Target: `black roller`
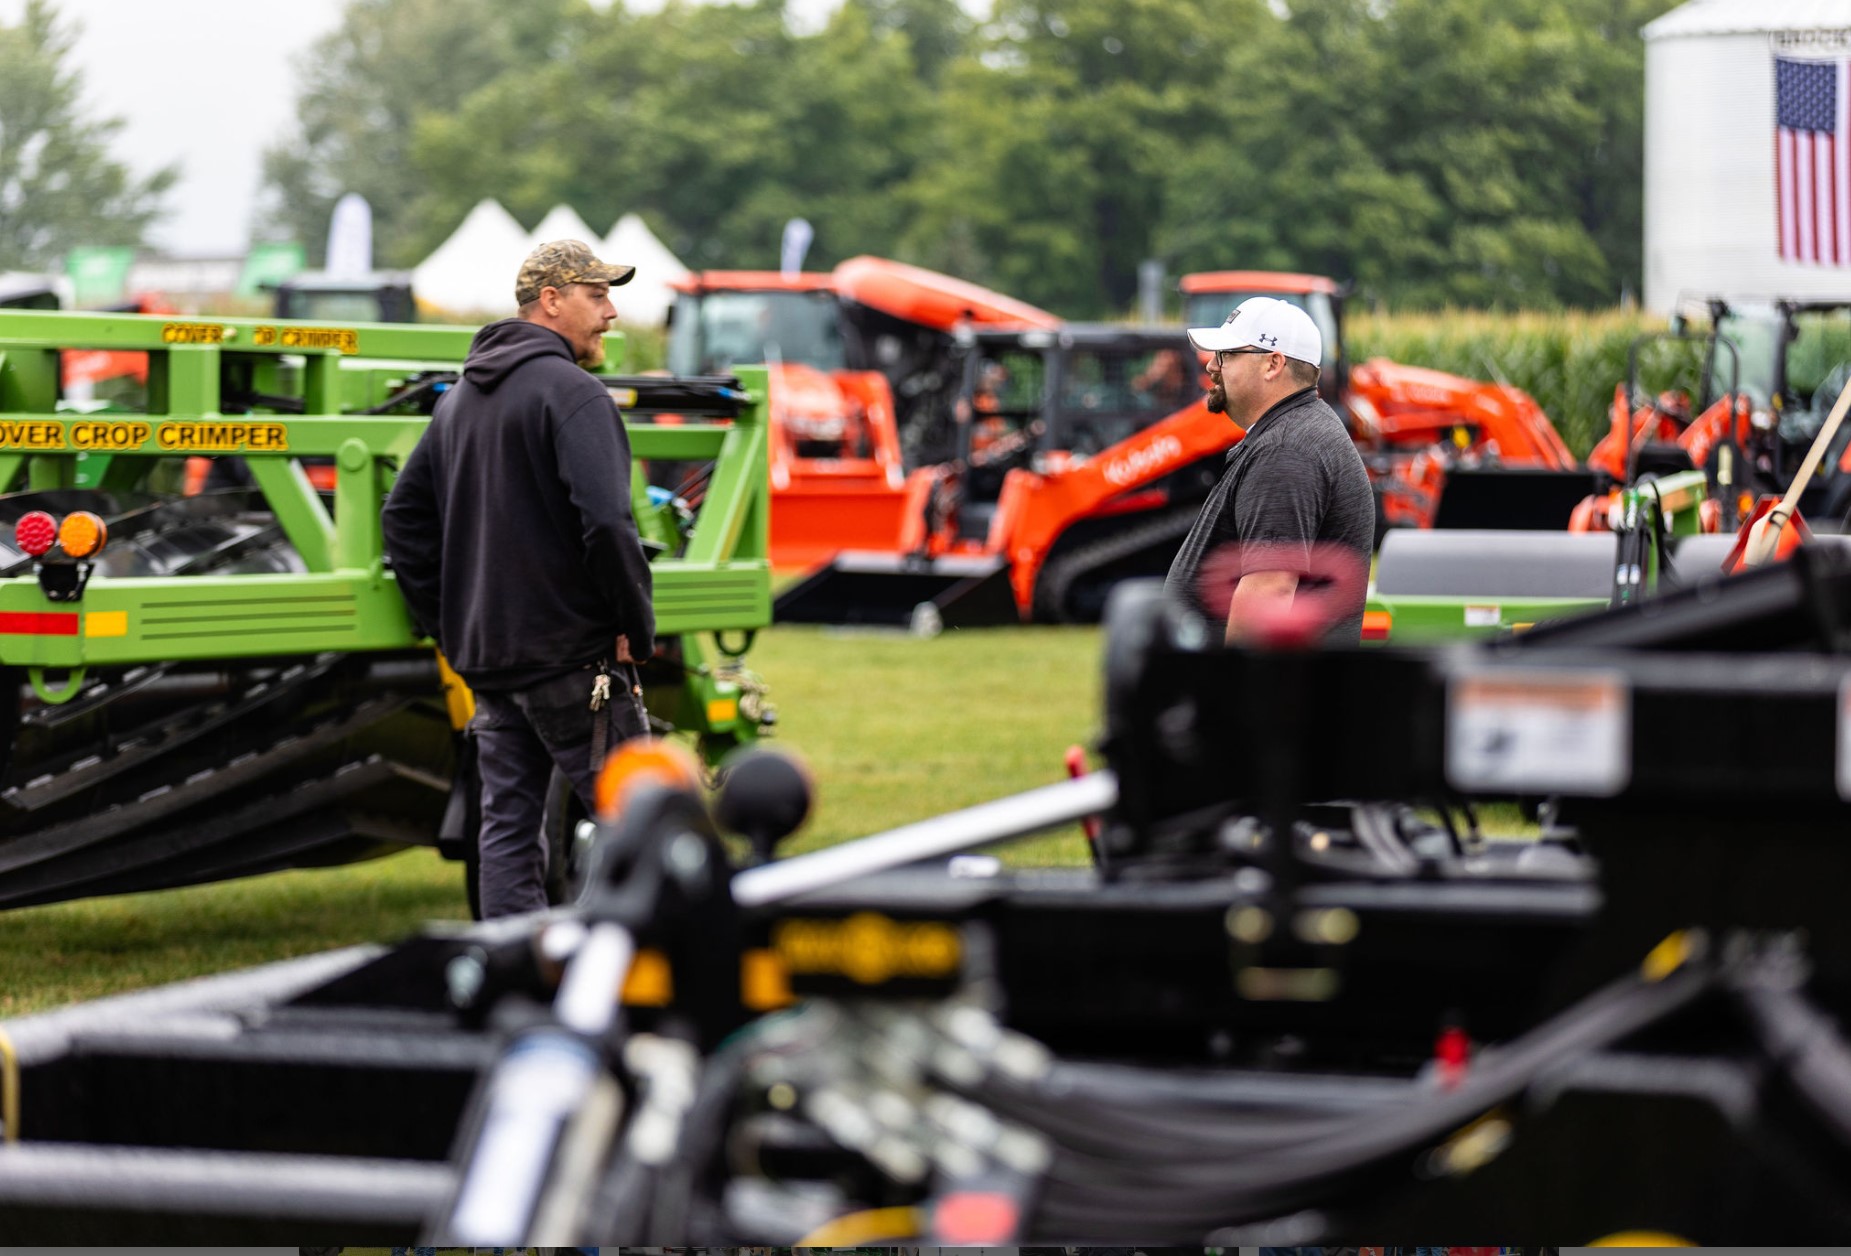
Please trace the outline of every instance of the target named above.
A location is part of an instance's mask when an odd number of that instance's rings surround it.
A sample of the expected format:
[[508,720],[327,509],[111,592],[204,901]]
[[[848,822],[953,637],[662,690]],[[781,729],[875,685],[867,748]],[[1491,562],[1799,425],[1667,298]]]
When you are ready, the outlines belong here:
[[1383,596],[1469,596],[1491,598],[1609,598],[1613,588],[1617,551],[1614,533],[1393,530],[1384,539],[1375,570],[1375,588]]
[[722,767],[723,782],[714,806],[715,821],[724,829],[745,836],[749,840],[758,861],[769,859],[777,843],[794,831],[806,820],[814,796],[809,775],[794,759],[776,751],[757,747],[735,752]]

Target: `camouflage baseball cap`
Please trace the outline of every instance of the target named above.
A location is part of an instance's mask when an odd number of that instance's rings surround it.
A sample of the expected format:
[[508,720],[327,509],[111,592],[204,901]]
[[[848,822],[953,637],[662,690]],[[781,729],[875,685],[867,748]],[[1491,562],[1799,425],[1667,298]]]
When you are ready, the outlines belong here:
[[515,291],[516,306],[521,306],[536,300],[544,287],[563,288],[574,283],[607,283],[614,286],[626,283],[634,276],[635,266],[611,265],[599,260],[587,245],[577,240],[560,240],[540,244],[525,258],[518,275]]

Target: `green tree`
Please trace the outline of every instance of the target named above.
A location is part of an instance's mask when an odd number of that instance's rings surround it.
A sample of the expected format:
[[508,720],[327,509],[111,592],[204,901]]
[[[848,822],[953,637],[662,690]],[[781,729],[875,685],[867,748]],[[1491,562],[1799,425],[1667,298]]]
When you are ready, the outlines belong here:
[[1215,3],[1203,0],[1002,0],[985,34],[984,46],[946,75],[942,119],[931,155],[906,193],[915,209],[902,247],[910,258],[992,284],[1072,316],[1105,316],[1123,313],[1135,295],[1137,269],[1162,221],[1168,174],[1205,135],[1221,68],[1212,32],[1233,29],[1265,12],[1260,0]]
[[77,28],[62,21],[49,0],[29,0],[17,26],[0,25],[0,269],[45,269],[73,245],[138,245],[161,212],[160,200],[178,176],[172,166],[140,179],[108,155],[110,141],[123,125],[119,119],[86,119],[80,111],[81,75],[65,66]]
[[[1478,0],[1295,0],[1229,49],[1218,139],[1186,160],[1171,185],[1159,247],[1186,268],[1247,266],[1313,270],[1356,279],[1366,292],[1415,307],[1454,304],[1511,308],[1610,304],[1622,283],[1638,283],[1643,52],[1637,28],[1672,0],[1508,0],[1491,9]],[[1211,244],[1217,214],[1224,225],[1220,245]]]
[[[365,195],[373,211],[375,251],[382,265],[414,264],[462,218],[436,225],[415,212],[425,193],[425,175],[410,158],[421,123],[448,115],[473,93],[510,75],[543,74],[565,61],[593,15],[584,0],[527,0],[515,5],[496,0],[350,0],[340,28],[316,43],[299,62],[298,134],[265,153],[264,174],[268,194],[259,227],[268,234],[298,240],[319,261],[334,201],[348,191]],[[581,155],[565,151],[553,155],[560,166]]]
[[908,37],[876,23],[866,6],[851,0],[814,36],[792,34],[781,2],[770,0],[738,7],[675,2],[654,14],[630,14],[615,4],[568,56],[519,74],[507,74],[473,93],[452,114],[422,119],[411,158],[425,188],[418,217],[452,225],[480,196],[493,195],[518,216],[530,217],[563,200],[599,227],[625,212],[640,211],[676,253],[695,266],[774,267],[783,224],[792,216],[808,217],[817,232],[811,261],[824,265],[859,251],[890,251],[904,210],[888,193],[910,175],[923,117]]

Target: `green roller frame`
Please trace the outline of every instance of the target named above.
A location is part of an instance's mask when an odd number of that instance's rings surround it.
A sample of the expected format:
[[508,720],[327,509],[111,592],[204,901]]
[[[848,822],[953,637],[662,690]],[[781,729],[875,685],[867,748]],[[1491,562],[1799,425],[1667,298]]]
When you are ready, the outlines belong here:
[[[475,328],[287,323],[272,320],[0,311],[0,490],[129,489],[150,481],[149,460],[232,454],[244,460],[278,524],[307,567],[306,573],[93,579],[76,602],[52,602],[32,575],[0,579],[0,666],[22,667],[48,702],[73,693],[91,666],[403,649],[419,644],[384,558],[379,512],[400,460],[415,446],[427,420],[415,414],[365,415],[423,372],[460,369]],[[766,371],[743,367],[736,373],[747,397],[732,421],[627,425],[635,458],[711,461],[714,469],[690,529],[649,501],[640,465],[633,473],[639,526],[667,550],[652,564],[659,635],[680,637],[686,680],[678,691],[651,690],[650,710],[719,750],[758,734],[761,712],[753,683],[736,662],[750,633],[771,623],[767,530]],[[69,349],[148,354],[147,411],[74,412],[59,405],[60,360]],[[331,499],[314,489],[299,459],[331,459],[336,470]],[[623,361],[622,336],[607,336],[607,360]],[[696,634],[742,634],[708,647]]]

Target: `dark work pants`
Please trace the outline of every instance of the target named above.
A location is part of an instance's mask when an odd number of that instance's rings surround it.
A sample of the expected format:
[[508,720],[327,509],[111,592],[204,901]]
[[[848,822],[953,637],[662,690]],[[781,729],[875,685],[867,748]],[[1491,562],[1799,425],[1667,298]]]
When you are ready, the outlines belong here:
[[[543,831],[543,814],[553,766],[560,767],[589,813],[595,813],[594,784],[599,766],[591,758],[594,719],[604,718],[589,708],[594,671],[583,669],[520,691],[477,692],[472,732],[477,741],[481,794],[479,842],[481,913],[487,919],[543,909],[548,856]],[[621,665],[613,669],[607,753],[623,741],[646,731],[639,703],[626,689],[636,683],[634,669]]]

